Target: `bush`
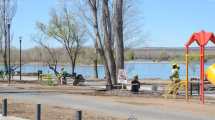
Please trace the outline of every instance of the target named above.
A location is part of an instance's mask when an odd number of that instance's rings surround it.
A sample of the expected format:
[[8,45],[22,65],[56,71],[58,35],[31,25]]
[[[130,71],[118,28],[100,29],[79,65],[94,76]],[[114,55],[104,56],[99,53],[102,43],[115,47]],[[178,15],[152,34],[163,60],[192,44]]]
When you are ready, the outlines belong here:
[[46,85],[51,86],[55,85],[54,84],[54,82],[50,79],[45,81]]
[[42,81],[41,82],[46,85],[51,86],[55,85],[54,84],[53,80],[52,79],[52,75],[50,74],[46,74],[48,75],[44,75],[42,78]]
[[42,80],[41,82],[43,85],[54,86],[54,81],[52,80]]

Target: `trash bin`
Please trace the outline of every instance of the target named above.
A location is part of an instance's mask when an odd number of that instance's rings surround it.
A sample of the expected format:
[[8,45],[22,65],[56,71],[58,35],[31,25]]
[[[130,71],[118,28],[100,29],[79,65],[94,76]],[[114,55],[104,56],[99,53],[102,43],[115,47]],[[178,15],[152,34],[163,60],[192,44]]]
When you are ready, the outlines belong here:
[[38,80],[42,80],[41,76],[43,72],[41,71],[43,70],[38,70]]
[[152,91],[154,91],[154,92],[158,90],[158,85],[154,84],[152,86]]

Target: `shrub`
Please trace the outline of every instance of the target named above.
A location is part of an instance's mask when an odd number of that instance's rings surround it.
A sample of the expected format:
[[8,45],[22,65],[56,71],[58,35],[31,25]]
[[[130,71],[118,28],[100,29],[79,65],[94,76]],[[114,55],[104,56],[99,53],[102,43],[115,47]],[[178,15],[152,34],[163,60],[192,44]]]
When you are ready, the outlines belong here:
[[48,75],[44,75],[42,78],[42,81],[41,82],[46,85],[51,86],[55,85],[54,84],[53,80],[52,79],[52,75],[50,74],[46,74]]

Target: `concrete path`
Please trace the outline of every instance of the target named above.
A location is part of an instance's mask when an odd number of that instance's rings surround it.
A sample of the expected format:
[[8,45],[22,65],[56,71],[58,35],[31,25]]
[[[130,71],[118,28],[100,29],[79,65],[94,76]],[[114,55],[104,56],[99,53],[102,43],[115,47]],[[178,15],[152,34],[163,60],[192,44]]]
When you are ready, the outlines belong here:
[[29,120],[27,119],[19,118],[10,116],[4,117],[1,115],[0,116],[0,120]]
[[106,100],[96,99],[98,98],[93,96],[77,95],[72,94],[52,93],[0,93],[0,96],[7,97],[13,97],[14,100],[22,102],[26,101],[30,101],[36,103],[46,104],[53,105],[61,106],[65,107],[69,107],[77,109],[88,110],[98,111],[98,115],[100,112],[105,113],[114,116],[122,116],[126,118],[133,114],[139,119],[137,120],[214,120],[215,118],[211,118],[207,116],[194,115],[191,113],[180,111],[166,109],[162,109],[158,108],[155,106],[147,106],[141,105],[141,106],[125,104],[123,103],[115,102]]

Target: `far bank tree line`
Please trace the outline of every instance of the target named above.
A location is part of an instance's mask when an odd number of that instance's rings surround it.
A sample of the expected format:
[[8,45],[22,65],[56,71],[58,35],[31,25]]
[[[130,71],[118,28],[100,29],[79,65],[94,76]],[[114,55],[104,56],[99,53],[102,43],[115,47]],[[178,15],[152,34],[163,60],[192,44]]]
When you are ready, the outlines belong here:
[[[124,55],[124,60],[127,61],[136,60],[138,59],[144,61],[144,60],[157,62],[166,61],[174,61],[183,62],[184,60],[184,49],[180,47],[180,50],[174,50],[173,47],[170,51],[168,47],[163,49],[162,50],[158,48],[141,49],[133,49],[125,48]],[[25,64],[33,64],[37,65],[37,64],[46,66],[49,60],[50,61],[52,60],[51,59],[48,52],[44,47],[39,46],[34,48],[26,49],[22,50],[22,63]],[[95,49],[90,47],[82,47],[80,51],[79,56],[77,59],[77,64],[82,65],[93,65],[93,61],[95,57]],[[64,51],[64,48],[51,48],[50,47],[51,51],[55,51],[54,54],[59,57],[57,57],[57,62],[58,60],[59,65],[63,65],[68,64],[69,59],[67,55]],[[19,49],[15,48],[11,48],[11,62],[13,66],[18,66],[19,64]],[[198,52],[199,53],[198,49],[194,50],[191,50],[190,59],[190,60],[198,62],[199,58]],[[206,53],[206,61],[209,60],[214,60],[215,56],[214,49],[208,49]],[[98,55],[98,64],[103,64],[103,63],[100,57]],[[1,57],[0,60],[0,64],[4,64],[3,57]]]
[[[46,66],[51,61],[51,57],[49,55],[48,51],[44,48],[40,46],[32,48],[22,50],[22,61],[23,65],[29,64],[42,65]],[[80,51],[79,56],[77,59],[77,64],[80,65],[89,65],[91,66],[95,63],[93,61],[95,57],[95,49],[90,47],[82,47]],[[52,51],[56,51],[53,53],[57,56],[57,60],[60,66],[61,65],[69,64],[69,59],[67,55],[64,51],[64,48],[48,48]],[[18,48],[12,48],[11,51],[11,64],[17,67],[18,69],[19,65],[19,52],[20,52]],[[134,60],[134,53],[132,49],[125,49],[125,55],[124,60],[127,61]],[[97,60],[97,62],[99,65],[103,64],[102,60],[99,55]],[[4,66],[4,62],[2,57],[0,57],[0,64]]]
[[[180,62],[184,62],[185,60],[185,51],[183,47],[179,48],[165,48],[154,47],[156,48],[150,47],[152,48],[148,48],[132,49],[132,50],[134,57],[134,59],[139,59],[152,61],[157,62],[168,61],[172,62],[175,61]],[[190,57],[189,57],[192,62],[198,62],[199,60],[199,48],[193,47],[190,51]],[[215,60],[215,54],[214,52],[215,48],[211,47],[210,47],[208,48],[207,48],[205,53],[206,55],[205,61],[211,60]]]

